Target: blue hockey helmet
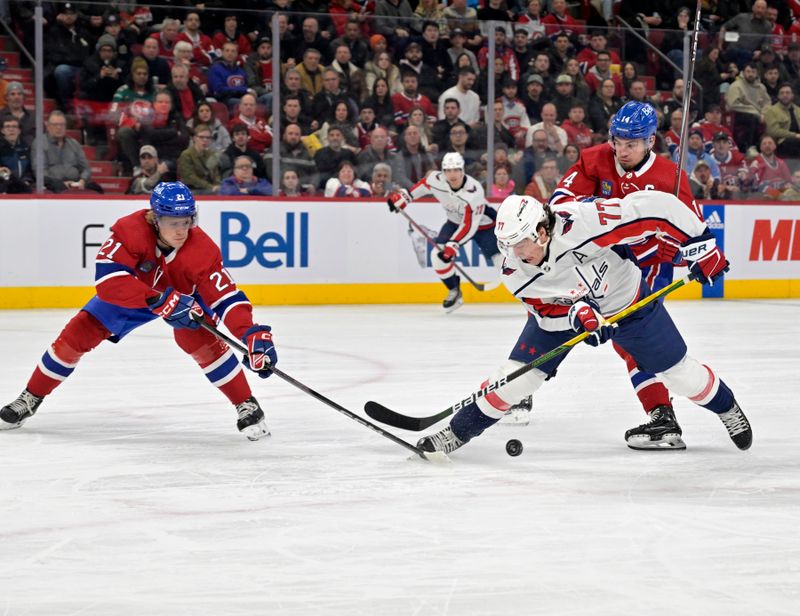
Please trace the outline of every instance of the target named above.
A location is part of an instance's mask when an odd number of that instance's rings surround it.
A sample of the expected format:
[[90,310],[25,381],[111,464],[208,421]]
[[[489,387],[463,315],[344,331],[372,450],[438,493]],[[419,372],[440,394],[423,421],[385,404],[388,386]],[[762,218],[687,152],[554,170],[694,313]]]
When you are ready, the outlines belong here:
[[657,116],[655,108],[651,104],[634,101],[629,101],[619,109],[612,120],[609,132],[612,138],[631,139],[646,139],[656,134],[658,123]]
[[194,197],[189,188],[180,181],[174,182],[162,182],[157,185],[151,194],[150,203],[152,209],[158,217],[183,217],[190,216],[195,217],[197,212]]

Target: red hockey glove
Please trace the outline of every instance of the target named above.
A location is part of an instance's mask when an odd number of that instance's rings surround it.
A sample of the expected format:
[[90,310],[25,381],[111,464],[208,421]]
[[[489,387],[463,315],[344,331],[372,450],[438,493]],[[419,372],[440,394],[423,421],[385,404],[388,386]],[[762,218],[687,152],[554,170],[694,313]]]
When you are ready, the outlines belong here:
[[405,189],[399,189],[401,190],[394,191],[389,194],[387,201],[388,206],[391,212],[396,213],[405,208],[412,200],[410,195]]
[[268,368],[276,364],[278,360],[277,353],[273,344],[271,330],[269,326],[254,325],[245,332],[242,341],[248,346],[248,355],[243,359],[242,363],[252,370],[258,373],[261,378],[268,378],[272,373]]
[[597,346],[610,340],[616,334],[616,326],[611,324],[607,324],[605,320],[600,313],[598,307],[595,302],[588,298],[574,304],[570,309],[568,313],[569,323],[573,330],[579,333],[586,331],[592,334],[583,341],[592,346]]
[[629,245],[640,267],[647,267],[663,263],[673,263],[679,251],[680,245],[667,238],[659,238],[656,236],[651,236],[641,242]]
[[460,245],[456,242],[447,242],[442,250],[438,251],[438,256],[443,262],[448,263],[458,256]]
[[192,315],[203,317],[203,309],[192,297],[178,292],[169,287],[159,297],[148,299],[148,304],[151,311],[158,316],[163,318],[168,324],[177,329],[187,328],[196,329],[201,325],[193,319]]
[[706,231],[703,235],[688,240],[682,244],[680,252],[688,267],[692,278],[703,284],[713,286],[713,282],[729,270],[729,263],[722,252],[716,245],[716,239],[710,231]]

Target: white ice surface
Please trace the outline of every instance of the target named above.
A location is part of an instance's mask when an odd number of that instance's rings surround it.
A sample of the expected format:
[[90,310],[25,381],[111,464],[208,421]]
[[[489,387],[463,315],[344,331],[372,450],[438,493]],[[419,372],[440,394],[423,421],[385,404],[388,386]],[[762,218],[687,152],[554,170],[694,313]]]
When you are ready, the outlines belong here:
[[[118,345],[102,343],[19,431],[0,433],[0,615],[425,615],[797,615],[800,609],[800,302],[796,301],[670,302],[670,308],[695,357],[709,364],[731,385],[754,427],[753,449],[737,451],[716,416],[681,399],[675,404],[689,450],[682,452],[635,452],[624,446],[623,432],[644,420],[621,363],[610,348],[578,347],[535,398],[535,420],[528,428],[496,426],[455,454],[446,468],[411,459],[402,448],[276,379],[250,381],[267,413],[273,436],[266,442],[249,443],[236,431],[234,411],[173,342],[166,324],[150,323]],[[525,320],[519,306],[468,305],[446,317],[437,306],[257,308],[257,320],[273,325],[282,369],[355,412],[370,398],[402,411],[427,416],[473,391],[508,352]],[[36,362],[73,311],[0,312],[0,404],[12,400],[20,392]],[[526,446],[519,458],[507,457],[503,444],[515,436]],[[398,433],[413,442],[420,434]]]

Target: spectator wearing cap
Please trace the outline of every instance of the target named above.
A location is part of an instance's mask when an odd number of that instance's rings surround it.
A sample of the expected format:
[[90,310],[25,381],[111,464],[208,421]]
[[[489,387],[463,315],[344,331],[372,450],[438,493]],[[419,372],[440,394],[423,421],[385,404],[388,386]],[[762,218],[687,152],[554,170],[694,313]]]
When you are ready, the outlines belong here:
[[763,110],[766,127],[766,133],[774,138],[777,144],[777,152],[779,156],[786,158],[800,158],[800,108],[794,102],[794,90],[790,84],[784,83],[779,89],[777,102]]
[[727,108],[734,113],[734,132],[735,140],[740,149],[745,151],[750,147],[755,145],[760,123],[764,120],[763,110],[770,105],[771,101],[763,84],[759,81],[757,69],[752,63],[748,63],[725,94]]
[[123,74],[127,74],[131,62],[133,58],[133,47],[136,43],[136,35],[130,28],[124,28],[118,15],[112,13],[105,17],[104,26],[104,33],[112,36],[115,40],[117,57],[123,69]]
[[245,34],[240,31],[238,17],[236,13],[229,12],[224,14],[223,28],[216,31],[212,38],[212,43],[215,49],[223,50],[224,43],[232,43],[236,45],[237,53],[244,57],[252,51],[250,39]]
[[270,37],[262,36],[255,42],[255,51],[248,56],[244,64],[247,86],[257,97],[258,104],[271,109],[272,99],[272,90],[273,86],[272,79],[273,66],[272,61],[272,43]]
[[411,41],[406,47],[403,53],[403,58],[400,60],[398,65],[402,74],[408,70],[412,71],[417,74],[418,82],[417,87],[418,91],[432,101],[438,99],[442,89],[442,84],[434,68],[423,63],[422,56],[422,52],[421,45],[415,41]]
[[374,28],[396,47],[402,45],[414,31],[413,29],[415,18],[408,0],[376,0],[375,7],[375,17]]
[[9,116],[0,121],[0,132],[2,136],[0,140],[0,193],[20,194],[33,192],[35,181],[32,168],[30,147],[23,141],[19,122],[16,118]]
[[[102,188],[91,180],[91,170],[87,159],[81,145],[74,139],[66,135],[67,124],[65,115],[57,109],[49,114],[46,124],[47,131],[43,141],[44,166],[42,170],[36,170],[36,158],[32,157],[32,166],[35,173],[43,172],[45,187],[53,192],[59,193],[68,190],[82,190],[87,189],[102,193]],[[35,151],[37,146],[35,139],[30,150]]]
[[183,25],[183,30],[177,35],[176,42],[184,41],[192,44],[192,49],[194,61],[200,66],[209,67],[220,54],[220,50],[215,47],[210,37],[201,31],[201,19],[200,12],[195,10],[189,10],[185,15]]
[[706,160],[699,160],[695,164],[689,176],[689,180],[690,188],[695,199],[712,200],[722,198],[719,189],[720,182],[719,178],[713,177],[710,166]]
[[[521,72],[521,68],[513,48],[508,45],[506,39],[506,31],[504,27],[496,27],[494,31],[495,43],[495,58],[501,58],[507,74],[516,81],[520,80]],[[488,40],[478,52],[478,62],[481,70],[486,72],[488,64]]]
[[231,110],[248,90],[247,75],[238,62],[239,50],[236,43],[227,40],[222,47],[222,57],[213,64],[209,70],[208,79],[209,95],[214,97],[218,101],[226,103]]
[[402,87],[402,91],[392,95],[391,100],[394,110],[394,122],[397,128],[402,128],[407,124],[408,114],[416,106],[420,106],[427,116],[429,122],[434,122],[436,118],[436,110],[428,97],[418,91],[418,76],[416,72],[407,68],[403,70],[401,78]]
[[447,7],[444,10],[444,14],[448,21],[451,32],[455,29],[461,28],[466,36],[465,44],[474,49],[478,49],[481,45],[483,41],[483,37],[481,33],[477,16],[477,11],[474,7],[475,5],[467,0],[450,0]]
[[544,93],[544,82],[541,76],[537,74],[526,76],[525,83],[525,88],[520,97],[520,99],[524,106],[530,122],[537,122],[541,120],[541,107],[548,101],[548,97]]
[[45,48],[46,76],[51,75],[55,83],[55,93],[58,104],[63,109],[70,105],[75,92],[75,84],[83,63],[92,51],[89,46],[88,37],[82,26],[78,22],[78,15],[75,7],[71,2],[59,6],[59,15],[55,22],[51,24],[47,30],[44,41]]
[[364,68],[371,55],[370,47],[366,40],[368,32],[363,32],[360,24],[356,17],[351,17],[344,26],[344,31],[342,35],[332,41],[332,46],[334,50],[341,45],[346,45],[350,51],[351,57],[351,62],[360,68]]
[[[693,169],[698,161],[704,161],[708,164],[714,179],[720,180],[720,171],[716,162],[713,158],[705,149],[703,134],[702,130],[698,125],[694,125],[689,132],[685,154],[686,168]],[[680,150],[676,148],[672,156],[673,161],[678,162],[680,155]]]
[[800,43],[793,42],[788,45],[787,53],[783,61],[783,63],[791,80],[796,84],[800,81]]
[[380,53],[388,50],[388,43],[387,38],[380,34],[374,34],[369,37],[369,44],[371,52],[373,57]]
[[116,39],[109,34],[104,34],[97,40],[95,52],[85,60],[79,76],[79,96],[83,99],[101,102],[110,102],[116,92],[124,83],[124,76],[122,63],[118,60],[116,52]]
[[[713,141],[717,133],[721,132],[727,134],[733,143],[733,133],[728,127],[721,124],[722,116],[721,109],[719,104],[714,103],[706,106],[704,113],[704,119],[700,121],[698,125],[702,131],[706,150],[711,151],[714,146]],[[737,149],[734,142],[733,147]]]
[[23,143],[30,145],[35,137],[36,127],[35,121],[32,113],[27,110],[24,105],[25,101],[24,86],[19,82],[13,81],[8,84],[6,91],[6,105],[0,109],[0,123],[7,118],[12,117],[18,120],[22,136]]
[[477,125],[480,119],[480,98],[478,94],[472,90],[476,80],[476,75],[474,70],[470,67],[465,67],[458,70],[458,79],[457,84],[441,93],[439,98],[438,119],[444,119],[444,104],[447,99],[456,99],[459,103],[460,110],[459,114],[459,118],[469,126],[473,127]]
[[79,17],[82,23],[89,45],[89,49],[93,52],[96,47],[96,43],[100,36],[104,34],[104,8],[100,5],[89,4],[80,7],[80,13]]
[[159,160],[158,153],[155,147],[151,145],[142,145],[139,151],[139,159],[138,169],[131,181],[126,191],[126,194],[151,194],[156,185],[162,181],[173,181],[175,174],[170,172],[168,164]]
[[720,131],[713,136],[714,145],[711,155],[720,169],[720,180],[719,189],[723,198],[739,199],[749,188],[750,182],[750,173],[744,155],[737,150],[732,150],[732,140],[726,132]]
[[450,38],[450,46],[447,51],[453,65],[456,70],[460,68],[458,60],[462,55],[466,55],[469,59],[471,67],[476,71],[476,75],[480,75],[480,70],[477,58],[473,52],[464,46],[467,40],[467,36],[464,30],[459,27],[451,29]]
[[555,92],[550,101],[556,106],[558,123],[560,123],[567,119],[571,108],[576,104],[581,104],[574,95],[574,84],[571,77],[565,74],[560,74],[555,81],[556,85]]
[[740,13],[722,25],[718,39],[721,48],[726,39],[725,32],[737,32],[739,36],[737,41],[728,44],[724,54],[727,60],[734,62],[741,68],[753,59],[753,53],[761,46],[763,42],[772,32],[772,24],[766,19],[767,5],[766,0],[755,0],[749,13]]
[[778,81],[783,82],[787,81],[790,77],[784,65],[779,60],[771,44],[765,42],[760,49],[756,63],[760,78],[764,81],[765,77],[766,71],[772,68],[778,69]]
[[272,195],[272,185],[267,179],[257,177],[254,173],[255,165],[251,159],[246,156],[239,156],[234,161],[233,170],[233,174],[225,178],[221,184],[219,194],[229,196],[268,196]]

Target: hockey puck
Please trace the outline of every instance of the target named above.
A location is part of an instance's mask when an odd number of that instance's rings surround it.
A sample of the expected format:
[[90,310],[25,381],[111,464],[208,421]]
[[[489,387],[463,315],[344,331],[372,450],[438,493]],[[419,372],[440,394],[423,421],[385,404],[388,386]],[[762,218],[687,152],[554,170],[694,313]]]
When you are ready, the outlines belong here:
[[506,444],[506,451],[508,455],[514,457],[518,456],[522,453],[523,449],[523,445],[520,440],[514,439],[510,439]]

